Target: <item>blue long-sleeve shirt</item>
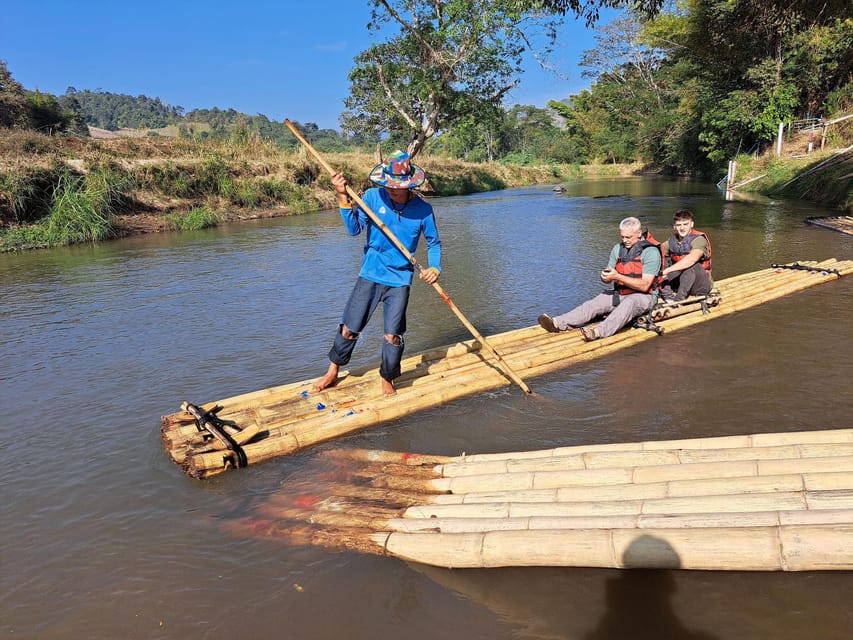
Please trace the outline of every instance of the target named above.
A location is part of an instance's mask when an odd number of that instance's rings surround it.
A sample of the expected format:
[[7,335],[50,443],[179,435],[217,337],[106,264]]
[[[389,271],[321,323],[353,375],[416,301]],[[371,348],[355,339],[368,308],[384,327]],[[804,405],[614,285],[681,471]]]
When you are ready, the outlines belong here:
[[[421,198],[414,195],[398,214],[394,207],[400,211],[401,206],[393,202],[385,190],[380,188],[370,188],[363,194],[362,200],[409,252],[415,254],[421,233],[427,241],[428,266],[441,270],[441,245],[432,206]],[[365,230],[366,238],[360,277],[383,285],[397,287],[411,284],[415,268],[400,251],[373,222],[361,208],[340,208],[341,216],[347,231],[353,237]]]

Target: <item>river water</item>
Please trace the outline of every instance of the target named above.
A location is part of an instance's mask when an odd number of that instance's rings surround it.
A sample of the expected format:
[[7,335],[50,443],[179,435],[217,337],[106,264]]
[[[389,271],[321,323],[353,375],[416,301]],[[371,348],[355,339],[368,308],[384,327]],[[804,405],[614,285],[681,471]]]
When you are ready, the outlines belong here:
[[[3,488],[0,593],[0,629],[5,637],[51,639],[178,638],[484,638],[853,638],[853,572],[765,573],[529,568],[453,571],[410,565],[395,559],[232,537],[219,524],[257,500],[301,485],[323,447],[348,446],[454,455],[604,442],[849,427],[853,413],[853,329],[849,278],[652,340],[599,360],[527,381],[538,395],[529,399],[516,387],[463,399],[280,459],[203,481],[190,479],[168,460],[159,438],[159,417],[177,410],[184,399],[199,403],[318,376],[327,368],[326,352],[359,265],[362,241],[345,235],[336,211],[294,217],[0,257],[0,390],[3,413],[0,476]],[[444,247],[443,287],[483,335],[534,325],[539,312],[561,313],[598,291],[597,277],[624,216],[638,215],[660,237],[666,237],[674,210],[691,207],[713,241],[716,279],[795,260],[853,259],[853,238],[804,224],[806,216],[832,214],[805,203],[768,200],[726,201],[713,186],[693,181],[640,178],[567,183],[562,195],[545,186],[434,200]],[[408,354],[470,337],[429,286],[415,283],[409,313]],[[365,333],[350,366],[377,366],[381,326],[377,317]]]

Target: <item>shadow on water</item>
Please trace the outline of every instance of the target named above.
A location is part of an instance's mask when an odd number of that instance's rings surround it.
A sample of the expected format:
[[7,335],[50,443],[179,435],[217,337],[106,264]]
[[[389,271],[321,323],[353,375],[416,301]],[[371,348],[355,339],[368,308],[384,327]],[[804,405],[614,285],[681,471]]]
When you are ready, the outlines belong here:
[[627,567],[636,567],[646,565],[651,557],[670,569],[631,569],[622,571],[616,576],[608,579],[606,585],[606,611],[592,632],[583,636],[587,640],[647,639],[696,640],[711,640],[716,636],[689,630],[674,612],[672,599],[677,588],[671,571],[680,568],[680,560],[676,551],[662,539],[643,534],[630,544],[623,557],[623,564]]

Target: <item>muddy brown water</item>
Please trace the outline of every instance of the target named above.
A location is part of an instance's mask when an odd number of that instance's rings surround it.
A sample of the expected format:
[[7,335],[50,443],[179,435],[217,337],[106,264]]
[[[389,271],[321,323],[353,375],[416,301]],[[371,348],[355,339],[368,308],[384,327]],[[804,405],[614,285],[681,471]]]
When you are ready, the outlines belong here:
[[[0,390],[3,412],[0,476],[3,489],[0,588],[0,631],[14,638],[403,638],[853,638],[853,574],[847,572],[774,573],[610,570],[579,568],[436,569],[387,558],[231,536],[222,524],[275,495],[305,490],[318,482],[318,451],[341,446],[449,454],[536,449],[575,444],[849,427],[853,413],[853,329],[849,278],[650,341],[584,365],[527,381],[538,395],[528,399],[516,386],[463,399],[289,456],[203,481],[189,479],[168,460],[159,439],[159,416],[178,410],[181,401],[204,402],[322,374],[332,334],[358,268],[362,240],[347,237],[334,211],[188,233],[140,237],[102,244],[0,256]],[[567,184],[565,194],[538,187],[435,200],[445,255],[442,285],[483,335],[533,325],[539,312],[562,312],[598,291],[597,276],[624,216],[639,215],[659,237],[666,235],[673,211],[689,206],[713,241],[717,279],[793,260],[853,258],[853,238],[803,223],[807,216],[833,214],[804,203],[763,199],[729,202],[712,186],[693,181],[639,178]],[[407,354],[468,338],[466,331],[429,287],[416,282],[410,307]],[[381,324],[375,318],[356,349],[353,368],[377,366]]]

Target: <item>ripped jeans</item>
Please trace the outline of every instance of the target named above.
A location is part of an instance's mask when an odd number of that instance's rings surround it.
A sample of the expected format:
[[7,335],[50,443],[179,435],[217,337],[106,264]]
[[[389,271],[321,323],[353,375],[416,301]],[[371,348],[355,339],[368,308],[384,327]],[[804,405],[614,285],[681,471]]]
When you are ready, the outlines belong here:
[[[394,344],[384,337],[381,352],[380,374],[383,379],[392,381],[401,374],[401,361],[404,348],[403,335],[406,330],[406,312],[411,286],[392,287],[376,283],[359,277],[354,286],[343,313],[342,323],[338,328],[329,356],[330,361],[339,365],[345,365],[349,363],[359,335],[365,327],[379,304],[383,303],[383,334],[397,337],[400,344]],[[341,332],[344,326],[354,335],[347,339]]]

